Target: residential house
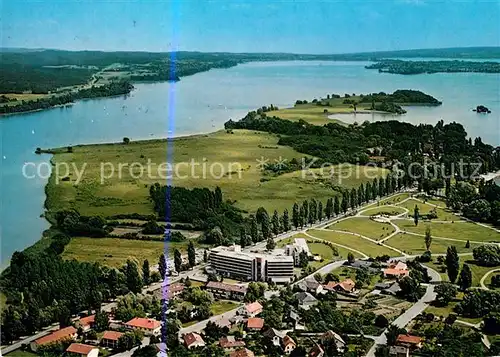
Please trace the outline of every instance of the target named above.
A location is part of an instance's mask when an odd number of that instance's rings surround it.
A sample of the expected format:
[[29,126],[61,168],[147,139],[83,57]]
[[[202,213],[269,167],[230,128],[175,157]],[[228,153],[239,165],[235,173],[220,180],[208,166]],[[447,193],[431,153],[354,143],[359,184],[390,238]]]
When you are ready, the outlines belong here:
[[331,281],[326,285],[325,286],[325,290],[330,291],[334,291],[338,293],[344,294],[348,294],[352,295],[357,293],[357,291],[355,287],[355,282],[351,279],[347,279],[343,281],[338,283]]
[[420,337],[407,334],[401,334],[397,336],[396,345],[406,347],[413,350],[418,349],[422,347],[422,338]]
[[402,270],[390,268],[388,268],[383,271],[385,279],[386,278],[393,279],[397,279],[409,276],[409,271],[407,270]]
[[103,334],[101,341],[101,345],[108,348],[115,349],[117,348],[119,339],[123,334],[123,333],[115,331],[105,331]]
[[348,264],[351,267],[357,269],[367,269],[369,272],[374,273],[379,273],[380,271],[380,269],[378,268],[372,267],[373,262],[364,260],[356,260],[355,262]]
[[247,329],[250,331],[259,331],[263,328],[264,324],[264,319],[255,317],[250,317],[252,318],[248,318],[247,323]]
[[34,341],[30,343],[30,347],[33,352],[37,351],[38,347],[52,343],[65,340],[74,340],[77,336],[77,329],[71,326],[64,328],[60,329],[40,338],[39,338]]
[[319,294],[323,292],[323,286],[314,279],[306,279],[301,282],[297,284],[298,288],[303,291],[315,294]]
[[246,348],[241,348],[243,349],[238,349],[234,351],[230,354],[230,357],[255,357],[254,353],[250,350]]
[[324,351],[320,345],[316,344],[309,352],[308,356],[311,357],[323,357],[324,355]]
[[270,328],[264,332],[263,335],[271,340],[273,344],[274,345],[279,347],[281,344],[282,339],[285,337],[286,333],[275,329],[274,328]]
[[85,332],[89,330],[94,327],[95,319],[95,315],[89,315],[91,316],[84,317],[79,319],[75,324],[77,327],[81,327],[83,330]]
[[258,302],[255,302],[247,304],[239,310],[240,314],[249,317],[253,317],[259,314],[263,311],[263,306]]
[[245,347],[246,343],[242,340],[238,340],[233,336],[225,336],[219,339],[219,346],[225,350],[227,351],[231,351],[237,348]]
[[287,335],[286,334],[282,340],[282,347],[285,354],[290,354],[296,347],[297,346],[295,342],[290,336]]
[[299,306],[304,309],[307,310],[312,306],[316,304],[317,303],[317,299],[309,293],[307,292],[299,292],[294,295],[297,298]]
[[232,317],[228,320],[234,325],[236,325],[245,322],[246,318],[244,316],[238,315],[236,315]]
[[157,354],[156,356],[159,357],[163,357],[167,356],[167,351],[168,349],[166,343],[162,342],[160,343],[155,344],[155,347]]
[[402,346],[391,346],[389,352],[389,356],[392,357],[410,357],[410,352],[409,348]]
[[97,357],[99,354],[99,350],[97,347],[89,345],[77,343],[72,343],[66,350],[66,355],[69,357],[69,356],[73,357],[79,357],[83,356],[88,357]]
[[247,290],[246,286],[235,285],[231,284],[227,284],[219,282],[210,281],[206,285],[206,290],[212,293],[215,298],[242,301],[244,298]]
[[177,283],[174,283],[166,287],[167,294],[167,298],[168,300],[177,298],[183,292],[185,288],[185,285],[182,283]]
[[198,333],[192,332],[184,335],[183,337],[186,348],[190,349],[198,347],[204,347],[205,343],[203,339]]
[[383,271],[385,277],[388,278],[393,278],[398,279],[407,276],[409,276],[409,271],[406,263],[404,263],[399,261],[397,262],[391,262],[388,267],[388,268]]
[[341,336],[331,330],[329,330],[323,334],[320,339],[321,343],[321,344],[325,345],[328,341],[333,340],[334,340],[335,343],[338,351],[343,353],[346,350],[347,346],[346,342],[343,340]]
[[146,335],[153,335],[158,336],[161,332],[161,322],[154,319],[148,318],[139,318],[137,317],[123,324],[127,329],[134,330],[138,330],[142,331]]

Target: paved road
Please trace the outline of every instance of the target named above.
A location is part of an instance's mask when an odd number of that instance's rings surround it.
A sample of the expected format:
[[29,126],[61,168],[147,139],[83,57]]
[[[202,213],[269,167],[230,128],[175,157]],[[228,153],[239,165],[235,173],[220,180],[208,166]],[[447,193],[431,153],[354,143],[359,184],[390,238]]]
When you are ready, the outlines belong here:
[[486,286],[485,281],[489,275],[495,272],[496,272],[500,271],[500,268],[499,268],[488,271],[482,278],[481,277],[480,284],[481,288],[485,290],[491,290]]
[[[440,282],[442,279],[438,272],[428,267],[424,266],[427,270],[431,279],[431,283],[426,285],[426,291],[423,297],[396,319],[392,324],[397,326],[401,328],[405,328],[412,320],[420,314],[428,307],[429,303],[436,299],[436,295],[434,291],[435,283]],[[387,340],[385,334],[385,330],[381,335],[375,338],[375,342],[372,347],[367,353],[366,357],[374,357],[377,346],[386,344]],[[404,258],[400,258],[401,260],[410,258],[405,256]]]

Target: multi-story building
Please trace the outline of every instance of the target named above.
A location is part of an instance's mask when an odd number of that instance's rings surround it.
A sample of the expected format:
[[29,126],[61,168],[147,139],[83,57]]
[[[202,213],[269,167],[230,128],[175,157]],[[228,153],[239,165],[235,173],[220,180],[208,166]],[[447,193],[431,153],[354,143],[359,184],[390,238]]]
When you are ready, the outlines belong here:
[[274,254],[249,253],[241,251],[241,247],[237,245],[229,247],[220,246],[211,250],[209,260],[211,267],[220,275],[248,281],[272,281],[276,283],[283,283],[290,282],[293,278],[293,270],[294,264],[293,257],[284,255]]
[[305,252],[308,256],[312,256],[311,255],[307,242],[304,238],[295,238],[294,243],[285,246],[285,251],[286,255],[291,256],[292,256],[294,260],[295,266],[298,266],[300,263],[300,253]]

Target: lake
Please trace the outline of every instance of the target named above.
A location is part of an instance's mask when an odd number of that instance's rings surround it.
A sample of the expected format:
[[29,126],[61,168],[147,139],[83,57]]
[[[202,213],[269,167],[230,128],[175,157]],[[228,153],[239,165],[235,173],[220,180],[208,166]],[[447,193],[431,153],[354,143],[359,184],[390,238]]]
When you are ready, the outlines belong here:
[[[298,99],[311,99],[333,93],[346,93],[391,92],[397,89],[420,89],[444,102],[440,107],[409,107],[408,113],[398,118],[414,123],[435,123],[442,118],[445,122],[456,121],[462,123],[471,136],[481,136],[486,143],[500,145],[500,105],[499,74],[472,73],[417,75],[408,76],[378,73],[374,70],[366,70],[363,62],[272,62],[268,63],[250,63],[227,69],[213,70],[187,77],[176,83],[135,84],[136,89],[128,96],[81,101],[72,106],[0,118],[0,258],[4,267],[14,251],[21,250],[37,241],[49,224],[40,216],[43,212],[45,178],[27,179],[23,176],[23,165],[30,162],[41,163],[50,161],[50,155],[34,155],[36,147],[46,148],[80,144],[119,141],[125,136],[134,140],[186,135],[217,130],[229,119],[239,119],[248,111],[271,103],[280,107],[290,106]],[[347,122],[370,120],[379,120],[378,116],[361,116],[351,116],[338,117]],[[476,114],[470,110],[481,103],[493,111],[488,115]],[[49,173],[42,170],[41,177]]]

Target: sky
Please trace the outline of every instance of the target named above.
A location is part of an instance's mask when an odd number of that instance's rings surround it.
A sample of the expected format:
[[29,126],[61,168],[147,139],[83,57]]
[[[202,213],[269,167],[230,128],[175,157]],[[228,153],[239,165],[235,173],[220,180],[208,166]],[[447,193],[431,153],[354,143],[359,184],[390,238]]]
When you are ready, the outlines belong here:
[[46,48],[73,50],[107,50],[168,51],[172,49],[198,51],[323,53],[337,53],[424,48],[482,46],[500,46],[500,1],[400,0],[354,0],[334,1],[218,0],[143,1],[119,0],[98,1],[48,0],[0,0],[1,47]]

